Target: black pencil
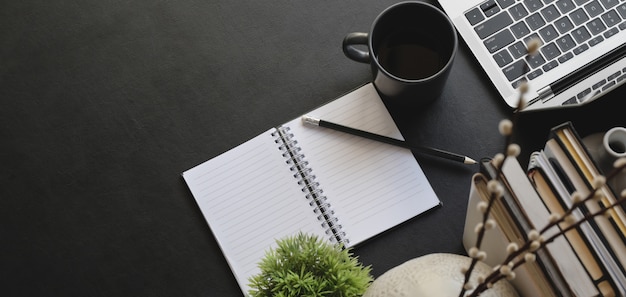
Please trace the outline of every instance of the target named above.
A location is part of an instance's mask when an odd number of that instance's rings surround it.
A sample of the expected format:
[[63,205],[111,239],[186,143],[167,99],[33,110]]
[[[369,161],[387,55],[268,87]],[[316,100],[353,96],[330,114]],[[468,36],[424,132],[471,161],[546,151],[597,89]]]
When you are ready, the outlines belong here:
[[308,116],[304,115],[302,119],[304,123],[315,126],[319,126],[346,133],[389,144],[409,149],[416,152],[447,159],[467,164],[476,164],[476,161],[469,157],[446,151],[429,147],[419,146],[412,145],[402,140],[397,139],[349,127],[326,121]]

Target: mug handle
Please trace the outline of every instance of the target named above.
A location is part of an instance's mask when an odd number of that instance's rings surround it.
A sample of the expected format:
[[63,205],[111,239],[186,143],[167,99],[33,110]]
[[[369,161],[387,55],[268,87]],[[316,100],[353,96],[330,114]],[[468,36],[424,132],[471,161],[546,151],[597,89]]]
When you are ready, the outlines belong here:
[[357,48],[356,45],[368,45],[368,33],[354,32],[346,35],[343,41],[343,51],[346,56],[347,57],[355,61],[365,63],[370,63],[370,56],[369,52]]

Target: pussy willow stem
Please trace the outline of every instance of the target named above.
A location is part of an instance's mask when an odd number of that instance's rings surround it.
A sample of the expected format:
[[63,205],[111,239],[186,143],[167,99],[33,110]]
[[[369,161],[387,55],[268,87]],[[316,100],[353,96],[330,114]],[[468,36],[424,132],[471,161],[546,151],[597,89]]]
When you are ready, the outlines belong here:
[[[597,216],[602,215],[611,209],[620,205],[626,203],[626,197],[621,197],[610,205],[592,214],[587,214],[579,220],[565,228],[559,229],[560,231],[541,242],[537,250],[543,248],[558,237],[563,235],[571,230],[578,228],[583,223],[592,219]],[[594,197],[596,192],[605,185],[592,190],[585,198],[575,203],[567,210],[563,216],[557,220],[548,223],[539,233],[543,234],[553,227],[565,221],[566,217],[572,213],[576,209]],[[506,276],[502,275],[498,269],[489,274],[482,283],[478,285],[472,293],[467,297],[473,297],[477,296],[484,291],[488,289],[488,284],[490,283],[494,284]],[[528,239],[518,250],[508,255],[501,265],[506,265],[524,253],[528,252],[533,241]],[[614,178],[622,171],[626,169],[626,164],[614,169],[606,176],[607,180]],[[514,262],[512,269],[513,270],[525,263],[526,261],[524,257]]]
[[[475,245],[477,249],[480,249],[485,232],[485,226],[488,220],[490,211],[494,203],[497,198],[496,194],[492,193],[490,196],[486,210],[483,214],[482,225],[483,226],[478,233],[477,240]],[[478,257],[472,257],[472,260],[465,274],[464,279],[464,284],[468,282],[471,276],[473,270],[478,261]],[[460,292],[459,297],[465,296],[466,289],[464,285]]]
[[[622,197],[606,208],[600,210],[595,213],[585,215],[582,219],[571,225],[563,229],[559,232],[544,240],[540,244],[537,250],[543,248],[557,238],[574,229],[578,228],[583,223],[597,216],[602,215],[609,210],[626,202],[626,197]],[[473,292],[467,297],[472,297],[477,296],[484,291],[488,289],[488,284],[491,283],[495,284],[498,281],[506,277],[499,272],[499,270],[494,271],[486,277],[484,282],[477,286]],[[527,241],[518,251],[509,255],[506,260],[502,262],[502,266],[512,261],[530,248],[531,241]],[[526,262],[525,258],[520,258],[514,264],[511,270],[514,270]],[[550,228],[548,227],[543,229],[546,230]],[[553,225],[551,222],[549,225]]]

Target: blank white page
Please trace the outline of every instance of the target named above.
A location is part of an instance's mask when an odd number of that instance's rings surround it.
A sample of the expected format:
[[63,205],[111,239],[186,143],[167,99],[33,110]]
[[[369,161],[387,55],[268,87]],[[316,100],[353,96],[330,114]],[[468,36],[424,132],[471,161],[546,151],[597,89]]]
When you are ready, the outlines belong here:
[[[259,272],[258,263],[269,249],[275,246],[275,241],[301,232],[329,238],[293,175],[271,134],[276,129],[271,129],[223,154],[184,172],[183,176],[221,248],[244,294],[249,290],[248,281],[249,277]],[[439,204],[438,199],[413,155],[409,150],[318,127],[304,127],[299,118],[284,124],[290,128],[315,177],[348,238],[348,246],[352,246],[401,223]],[[368,131],[402,139],[393,120],[372,85],[368,84],[311,112],[310,115]]]
[[[304,126],[300,118],[285,124],[290,127],[316,179],[328,200],[349,240],[348,246],[352,246],[399,224],[440,204],[439,200],[418,163],[410,150],[321,127]],[[307,114],[314,117],[359,129],[396,138],[403,139],[392,118],[371,83]]]
[[310,206],[288,166],[271,134],[274,128],[220,155],[185,172],[183,176],[222,250],[243,292],[247,294],[249,277],[260,272],[257,265],[270,247],[275,247],[275,240],[302,232],[319,235],[322,239],[328,237]]

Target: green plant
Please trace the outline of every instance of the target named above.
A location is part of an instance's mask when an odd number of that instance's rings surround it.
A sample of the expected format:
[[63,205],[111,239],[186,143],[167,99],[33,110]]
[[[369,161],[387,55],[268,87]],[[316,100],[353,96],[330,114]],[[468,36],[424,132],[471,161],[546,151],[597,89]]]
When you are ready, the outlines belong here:
[[335,296],[340,297],[361,296],[373,280],[370,266],[364,267],[350,251],[339,245],[334,245],[326,242],[314,235],[300,233],[294,236],[277,240],[277,248],[269,250],[259,264],[260,273],[250,278],[250,296],[274,296],[278,297],[299,296]]

